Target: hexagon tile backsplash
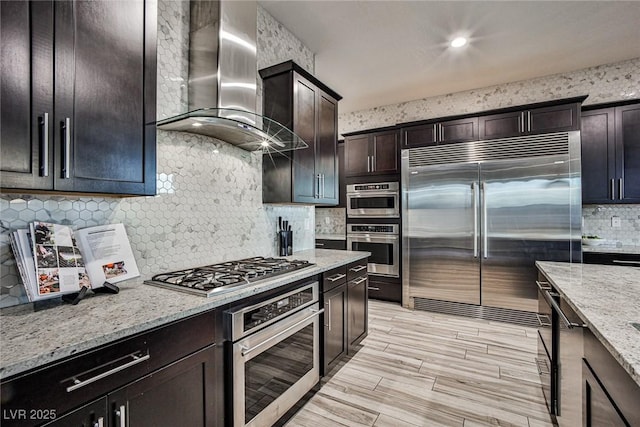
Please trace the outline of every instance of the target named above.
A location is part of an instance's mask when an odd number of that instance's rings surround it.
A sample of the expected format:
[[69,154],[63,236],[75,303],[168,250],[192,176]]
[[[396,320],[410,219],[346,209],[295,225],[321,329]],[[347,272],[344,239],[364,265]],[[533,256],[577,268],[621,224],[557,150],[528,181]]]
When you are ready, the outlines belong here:
[[71,225],[75,229],[111,223],[124,222],[142,277],[146,278],[155,273],[258,255],[277,256],[276,228],[278,215],[287,218],[294,228],[294,251],[314,248],[314,208],[307,206],[275,206],[262,204],[261,167],[262,157],[221,142],[213,142],[208,138],[196,135],[158,131],[158,196],[115,198],[1,194],[0,203],[2,224],[0,246],[1,287],[0,307],[26,302],[9,244],[9,232],[19,228],[26,228],[31,221],[40,220]]

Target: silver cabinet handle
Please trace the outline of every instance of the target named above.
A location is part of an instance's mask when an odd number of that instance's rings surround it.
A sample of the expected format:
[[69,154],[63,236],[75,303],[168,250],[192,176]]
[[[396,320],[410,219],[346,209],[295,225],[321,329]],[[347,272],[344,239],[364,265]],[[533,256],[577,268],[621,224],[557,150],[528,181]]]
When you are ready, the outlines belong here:
[[543,282],[536,280],[537,287],[542,291],[548,291],[552,290],[552,288],[549,284],[548,282]]
[[370,167],[370,157],[368,154],[367,159],[367,172],[371,172]]
[[529,111],[527,111],[527,131],[530,132],[531,130],[531,112]]
[[484,258],[488,258],[488,221],[487,214],[486,191],[486,187],[485,182],[481,182],[482,204],[483,228],[483,244]]
[[331,331],[332,327],[331,326],[331,299],[327,300],[327,304],[328,314],[327,312],[328,323],[327,325],[328,331]]
[[325,175],[323,172],[322,177],[322,198],[325,198]]
[[364,276],[360,278],[353,281],[354,284],[358,285],[368,280],[368,277]]
[[612,263],[619,264],[636,265],[640,265],[640,261],[630,260],[614,260],[616,259],[612,260]]
[[63,132],[64,146],[62,174],[62,177],[66,179],[70,178],[70,157],[71,135],[71,131],[70,118],[65,118],[61,125]]
[[547,300],[553,308],[558,314],[558,315],[568,329],[576,328],[584,328],[588,325],[577,323],[571,322],[562,310],[557,302],[552,296],[549,291],[545,291],[548,296]]
[[336,281],[346,277],[346,274],[339,273],[335,275],[327,278],[327,280],[333,283],[333,282],[337,282]]
[[241,353],[243,357],[256,350],[257,349],[287,333],[293,329],[324,312],[324,309],[314,310],[316,309],[310,309],[313,313],[313,314],[288,327],[284,330],[266,339],[253,347],[247,348],[243,348]]
[[104,417],[99,417],[97,421],[95,422],[93,427],[104,427]]
[[320,192],[319,194],[320,188],[320,174],[316,174],[316,185],[315,194],[314,198],[319,198],[320,196]]
[[66,392],[71,392],[92,383],[107,377],[130,367],[138,364],[150,359],[150,355],[148,353],[143,356],[139,356],[140,352],[136,352],[124,357],[127,358],[132,358],[132,360],[122,365],[116,367],[108,371],[102,373],[83,381],[81,381],[74,377],[73,380],[74,384],[66,388]]
[[437,125],[435,122],[433,125],[433,135],[432,142],[437,142],[438,140],[438,130]]
[[544,315],[538,314],[536,312],[536,317],[540,327],[549,327],[553,324],[551,324],[551,320],[548,315]]
[[611,200],[615,200],[615,181],[614,179],[610,179],[610,196]]
[[378,287],[367,287],[367,290],[380,291],[380,288]]
[[472,193],[473,220],[473,254],[474,258],[478,258],[478,220],[477,203],[476,184],[474,181],[471,185]]
[[624,198],[624,182],[622,178],[619,178],[618,181],[618,196],[620,200],[623,200]]
[[126,410],[125,405],[121,405],[118,410],[115,411],[115,414],[119,421],[119,427],[126,427]]
[[41,152],[40,165],[40,175],[44,177],[49,176],[49,114],[44,112],[42,120],[41,119],[40,123],[42,134],[41,143],[41,147],[40,154]]
[[523,114],[525,113],[521,112],[519,117],[518,120],[518,126],[519,132],[523,133],[524,132],[523,127],[523,122],[524,118]]
[[320,247],[324,246],[324,243],[317,243],[316,241],[315,245],[316,247]]
[[365,265],[359,265],[354,267],[353,267],[348,270],[354,272],[359,272],[367,268],[369,266]]
[[440,135],[439,140],[440,142],[444,141],[444,128],[442,124],[439,124],[440,131]]

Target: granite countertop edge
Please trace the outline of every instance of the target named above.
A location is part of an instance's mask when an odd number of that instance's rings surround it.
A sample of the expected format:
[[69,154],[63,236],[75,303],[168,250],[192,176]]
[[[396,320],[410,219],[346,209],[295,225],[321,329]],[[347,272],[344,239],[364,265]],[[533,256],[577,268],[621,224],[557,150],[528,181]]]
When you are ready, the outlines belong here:
[[[287,275],[251,284],[217,296],[207,298],[200,296],[144,284],[142,277],[119,284],[121,293],[114,295],[98,295],[85,299],[75,306],[64,304],[35,312],[31,305],[10,307],[0,310],[0,381],[5,379],[127,337],[194,315],[205,312],[255,294],[273,289],[367,257],[370,253],[366,252],[322,249],[313,249],[295,253],[289,259],[305,259],[315,264],[311,267],[295,271]],[[114,314],[123,315],[119,319]]]
[[[585,292],[590,292],[588,299],[600,301],[597,307],[590,306],[586,297],[583,301],[580,294],[573,291],[572,287],[582,286],[586,288],[593,284],[590,280],[583,280],[583,268],[587,269],[590,276],[602,274],[603,281],[610,277],[612,272],[629,273],[633,274],[640,270],[635,267],[591,264],[573,264],[558,262],[539,262],[535,264],[540,268],[551,283],[568,304],[584,322],[589,329],[640,387],[640,360],[637,356],[638,353],[632,342],[640,343],[640,335],[634,336],[636,332],[631,325],[627,325],[628,340],[615,335],[622,332],[620,322],[627,323],[634,321],[640,321],[640,317],[636,319],[625,319],[619,320],[617,316],[606,315],[603,307],[610,308],[612,303],[606,299],[609,292],[599,292],[603,289],[615,292],[611,287],[607,288],[603,287],[601,283],[595,283],[595,291],[591,289]],[[558,271],[553,271],[553,267],[562,268],[567,277],[558,277]],[[640,290],[640,280],[632,282],[637,284]],[[637,360],[630,360],[635,354]],[[633,306],[635,302],[628,302]]]

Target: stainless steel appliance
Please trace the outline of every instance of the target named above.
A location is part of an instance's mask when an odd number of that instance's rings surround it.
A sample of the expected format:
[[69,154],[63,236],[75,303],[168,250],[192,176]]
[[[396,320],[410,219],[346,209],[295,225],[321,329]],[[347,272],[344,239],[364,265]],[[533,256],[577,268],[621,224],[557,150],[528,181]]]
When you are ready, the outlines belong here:
[[400,216],[399,193],[399,182],[381,182],[379,183],[367,183],[347,185],[346,195],[347,197],[347,217],[352,218],[397,218]]
[[400,256],[400,249],[399,228],[398,224],[347,224],[347,249],[355,251],[368,251],[372,254],[369,258],[368,268],[369,274],[394,277],[399,277],[400,270],[399,266]]
[[283,258],[261,257],[254,257],[241,260],[230,261],[212,265],[175,271],[156,275],[143,283],[209,297],[227,292],[243,285],[247,285],[300,269],[315,265],[305,260],[290,260]]
[[319,337],[321,324],[319,315],[324,311],[319,308],[319,282],[309,282],[285,293],[250,306],[226,311],[227,337],[232,343],[233,426],[268,426],[273,424],[318,383],[320,370],[319,359],[320,352]]
[[[444,311],[459,309],[462,302],[473,316],[508,316],[504,320],[515,321],[522,315],[524,323],[534,324],[538,306],[535,284],[535,260],[576,261],[581,260],[580,132],[559,133],[415,148],[402,151],[403,239],[403,300],[416,307],[429,309],[440,301],[451,302]],[[472,306],[482,306],[481,311]]]

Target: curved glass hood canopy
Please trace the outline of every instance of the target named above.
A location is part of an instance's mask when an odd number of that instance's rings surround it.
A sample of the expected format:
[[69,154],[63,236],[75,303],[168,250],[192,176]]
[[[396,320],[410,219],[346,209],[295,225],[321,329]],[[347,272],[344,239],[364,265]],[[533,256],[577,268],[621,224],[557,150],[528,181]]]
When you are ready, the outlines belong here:
[[232,144],[248,151],[277,152],[295,150],[309,147],[304,140],[279,123],[266,117],[249,112],[240,110],[221,108],[201,108],[157,122],[158,129],[174,131],[180,131],[209,136]]
[[257,71],[257,3],[253,1],[213,0],[192,0],[190,4],[188,90],[188,112],[156,122],[157,129],[188,132],[212,137],[250,151],[279,152],[309,147],[301,138],[278,122],[254,113],[256,107]]

